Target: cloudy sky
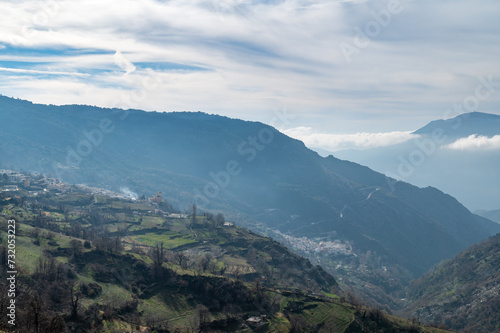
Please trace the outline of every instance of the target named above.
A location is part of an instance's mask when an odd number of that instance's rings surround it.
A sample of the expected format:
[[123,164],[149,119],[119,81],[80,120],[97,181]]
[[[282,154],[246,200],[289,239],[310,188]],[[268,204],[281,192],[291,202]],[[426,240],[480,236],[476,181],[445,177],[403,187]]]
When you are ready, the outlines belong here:
[[369,147],[406,141],[411,137],[410,133],[432,120],[450,117],[471,109],[500,115],[500,45],[500,3],[496,0],[465,1],[459,0],[389,0],[385,1],[359,0],[140,0],[44,0],[38,1],[0,1],[0,94],[48,104],[85,104],[162,111],[199,111],[270,123],[277,113],[285,110],[292,118],[275,126],[309,145],[333,151],[353,147]]

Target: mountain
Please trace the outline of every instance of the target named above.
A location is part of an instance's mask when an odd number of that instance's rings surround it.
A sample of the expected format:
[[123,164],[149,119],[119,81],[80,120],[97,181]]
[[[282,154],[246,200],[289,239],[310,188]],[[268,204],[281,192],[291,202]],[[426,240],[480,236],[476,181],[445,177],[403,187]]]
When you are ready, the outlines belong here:
[[[194,200],[200,211],[221,211],[239,224],[268,235],[282,234],[292,237],[295,245],[302,248],[311,243],[314,249],[305,251],[309,259],[335,273],[337,267],[344,267],[345,277],[361,274],[359,289],[366,285],[368,275],[371,284],[378,286],[403,276],[407,280],[421,275],[433,265],[500,231],[499,225],[471,213],[455,199],[434,188],[419,188],[403,182],[397,182],[366,167],[330,156],[325,158],[306,148],[302,142],[290,138],[268,125],[195,112],[162,113],[133,110],[104,109],[88,106],[49,106],[0,97],[0,162],[3,167],[37,170],[74,183],[87,183],[146,194],[161,192],[170,203],[188,212]],[[339,246],[343,248],[353,248],[351,252],[334,253]],[[395,287],[389,282],[383,292],[392,293]],[[376,278],[371,277],[374,271],[378,272]]]
[[[334,278],[319,267],[291,252],[275,241],[224,221],[223,215],[196,215],[195,210],[190,216],[166,211],[168,205],[120,199],[88,193],[88,188],[63,185],[56,189],[45,185],[43,176],[30,175],[33,183],[16,191],[0,193],[0,241],[0,288],[5,291],[0,297],[1,308],[0,331],[10,333],[15,322],[15,332],[153,332],[164,333],[185,331],[196,332],[411,332],[445,332],[431,327],[426,327],[365,307],[349,297],[338,297],[340,291]],[[12,243],[17,246],[16,258],[7,260],[7,252],[12,253]],[[7,230],[16,230],[16,243],[6,241],[12,233]],[[15,317],[7,307],[12,304],[11,300],[15,300]],[[15,287],[17,293],[15,299],[7,291]],[[4,186],[10,180],[1,178],[0,185]],[[60,192],[62,188],[72,189],[64,194]],[[11,273],[13,264],[17,273]]]
[[477,112],[470,113],[465,113],[453,118],[445,120],[439,120],[433,121],[413,133],[413,134],[424,135],[431,135],[436,131],[442,132],[447,138],[444,142],[450,142],[458,138],[464,138],[476,134],[485,135],[483,136],[491,137],[499,134],[500,122],[500,116],[492,114]]
[[498,223],[500,223],[500,209],[496,209],[498,210],[490,210],[492,211],[484,210],[480,210],[475,212],[475,214],[486,218]]
[[415,316],[426,322],[431,322],[443,324],[452,329],[460,331],[477,332],[498,332],[500,327],[500,273],[500,233],[479,244],[472,246],[452,259],[434,268],[430,273],[413,283],[409,295],[410,306],[406,314]]
[[[485,138],[478,139],[477,137],[485,137],[496,143],[494,137],[500,135],[500,115],[474,112],[462,114],[454,118],[434,121],[414,132],[415,138],[406,142],[390,146],[364,150],[352,150],[336,152],[337,157],[365,165],[377,171],[422,187],[434,186],[455,197],[468,208],[474,210],[484,209],[491,210],[498,208],[498,198],[500,194],[500,180],[497,176],[496,166],[500,164],[499,146],[497,144],[485,145]],[[451,144],[460,142],[463,144],[469,142],[469,147],[465,149],[455,146],[453,150]]]

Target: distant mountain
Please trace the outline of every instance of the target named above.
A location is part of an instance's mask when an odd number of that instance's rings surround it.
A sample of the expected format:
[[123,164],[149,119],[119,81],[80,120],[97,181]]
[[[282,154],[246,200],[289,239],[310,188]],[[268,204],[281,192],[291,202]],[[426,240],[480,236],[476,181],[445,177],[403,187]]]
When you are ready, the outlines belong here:
[[438,120],[430,122],[429,124],[414,132],[413,134],[424,135],[430,135],[437,130],[441,131],[448,138],[444,141],[449,142],[457,138],[463,138],[471,135],[478,134],[490,137],[500,133],[500,116],[492,114],[477,112],[473,112],[471,113],[466,113],[451,119],[443,120]]
[[490,210],[492,211],[484,210],[480,210],[473,213],[486,218],[498,223],[500,223],[500,209],[496,209],[498,210]]
[[451,119],[434,121],[413,133],[418,136],[413,139],[403,143],[390,146],[364,150],[353,150],[336,152],[335,156],[368,166],[373,169],[401,180],[409,182],[418,186],[434,186],[455,197],[471,210],[486,209],[490,210],[498,208],[498,197],[500,197],[500,180],[497,176],[498,172],[497,167],[500,163],[500,147],[492,147],[480,149],[450,149],[445,147],[461,139],[463,141],[472,136],[482,136],[490,138],[500,134],[500,116],[486,113],[473,112],[464,114]]
[[[232,220],[263,233],[277,231],[298,238],[305,237],[310,240],[350,242],[356,255],[376,259],[377,267],[397,267],[414,277],[421,275],[433,265],[500,231],[499,225],[471,213],[455,199],[434,188],[423,189],[391,179],[366,167],[332,157],[324,158],[306,148],[302,142],[290,138],[268,125],[201,113],[162,113],[131,110],[104,109],[87,106],[46,106],[0,96],[0,165],[4,167],[38,170],[60,177],[70,182],[109,185],[115,189],[126,188],[140,194],[162,192],[170,202],[187,211],[189,203],[196,201],[200,210],[224,211]],[[311,257],[317,257],[313,251]]]
[[500,325],[500,262],[500,233],[483,242],[470,248],[448,261],[438,266],[431,272],[414,283],[409,294],[410,305],[407,314],[417,317],[426,322],[431,322],[443,324],[449,328],[462,331],[483,333],[498,332]]

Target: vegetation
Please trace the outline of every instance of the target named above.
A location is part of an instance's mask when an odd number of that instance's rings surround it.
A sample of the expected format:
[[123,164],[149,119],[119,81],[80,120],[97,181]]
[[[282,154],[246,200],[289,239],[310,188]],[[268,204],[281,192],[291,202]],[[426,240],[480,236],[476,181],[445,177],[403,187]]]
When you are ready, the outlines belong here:
[[[388,178],[365,167],[329,156],[325,158],[306,148],[302,142],[290,138],[267,125],[196,112],[161,113],[97,108],[88,106],[64,106],[40,105],[0,96],[0,167],[33,170],[76,184],[82,183],[102,187],[111,186],[116,192],[125,187],[140,194],[162,192],[169,202],[183,213],[190,212],[195,200],[199,211],[224,212],[227,221],[237,220],[240,225],[265,235],[277,231],[299,238],[348,241],[353,245],[354,259],[340,257],[316,258],[316,251],[307,255],[312,262],[335,274],[338,265],[342,265],[343,282],[363,297],[388,308],[398,309],[397,301],[408,280],[419,277],[435,264],[500,231],[500,225],[474,215],[453,198],[433,188],[422,189]],[[92,198],[53,198],[63,206],[77,205],[82,210],[67,218],[62,210],[52,212],[46,217],[67,224],[79,217],[82,226],[90,225],[99,229],[100,214],[110,214],[121,204],[110,199]],[[154,229],[160,222],[156,216],[143,216],[143,221],[139,223],[140,216],[135,215],[135,224],[126,225],[128,247],[135,242],[151,247],[162,238]],[[140,203],[129,203],[130,211],[125,209],[110,222],[104,215],[109,232],[114,236],[121,223],[133,221],[130,212],[140,209]],[[176,239],[184,244],[169,243],[172,248],[198,241],[194,234],[185,233],[178,238],[168,230],[170,241]],[[91,151],[83,157],[78,152],[79,145],[88,146]],[[110,129],[102,132],[100,126],[102,120],[110,121]],[[127,234],[147,227],[143,234]],[[92,212],[85,211],[91,203]]]
[[500,234],[491,238],[466,250],[452,259],[437,266],[430,273],[413,283],[409,296],[409,307],[405,314],[410,314],[421,319],[422,321],[445,325],[455,330],[473,332],[496,332],[500,330],[500,295]]
[[[55,195],[49,192],[30,198],[25,190],[0,193],[0,227],[1,287],[5,292],[7,223],[9,219],[16,219],[17,299],[16,330],[20,332],[127,332],[131,331],[186,332],[358,332],[359,327],[368,332],[414,332],[435,332],[431,328],[417,327],[410,322],[393,318],[381,312],[374,318],[370,310],[349,297],[339,297],[340,290],[335,280],[319,267],[293,253],[274,241],[233,225],[224,225],[223,216],[209,214],[180,217],[162,212],[157,213],[147,204],[96,196],[77,192]],[[0,293],[0,330],[12,331],[6,316],[7,292]]]

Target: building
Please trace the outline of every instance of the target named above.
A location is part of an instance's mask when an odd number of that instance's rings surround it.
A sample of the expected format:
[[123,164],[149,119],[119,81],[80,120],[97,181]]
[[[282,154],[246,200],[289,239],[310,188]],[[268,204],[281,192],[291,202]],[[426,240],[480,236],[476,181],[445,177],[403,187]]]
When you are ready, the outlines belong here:
[[168,215],[169,218],[178,219],[184,219],[188,217],[188,214],[181,214],[173,213]]
[[12,173],[8,175],[10,183],[11,182],[21,182],[21,181],[25,176],[21,174],[17,173]]
[[18,186],[16,185],[8,185],[4,186],[4,191],[18,191]]
[[44,181],[45,184],[49,186],[55,186],[61,183],[62,182],[58,179],[52,178],[45,178]]
[[157,194],[152,196],[148,198],[149,202],[157,204],[160,204],[162,201],[162,192],[157,192]]
[[31,186],[31,179],[28,177],[26,177],[23,182],[23,186],[26,187],[26,188]]

